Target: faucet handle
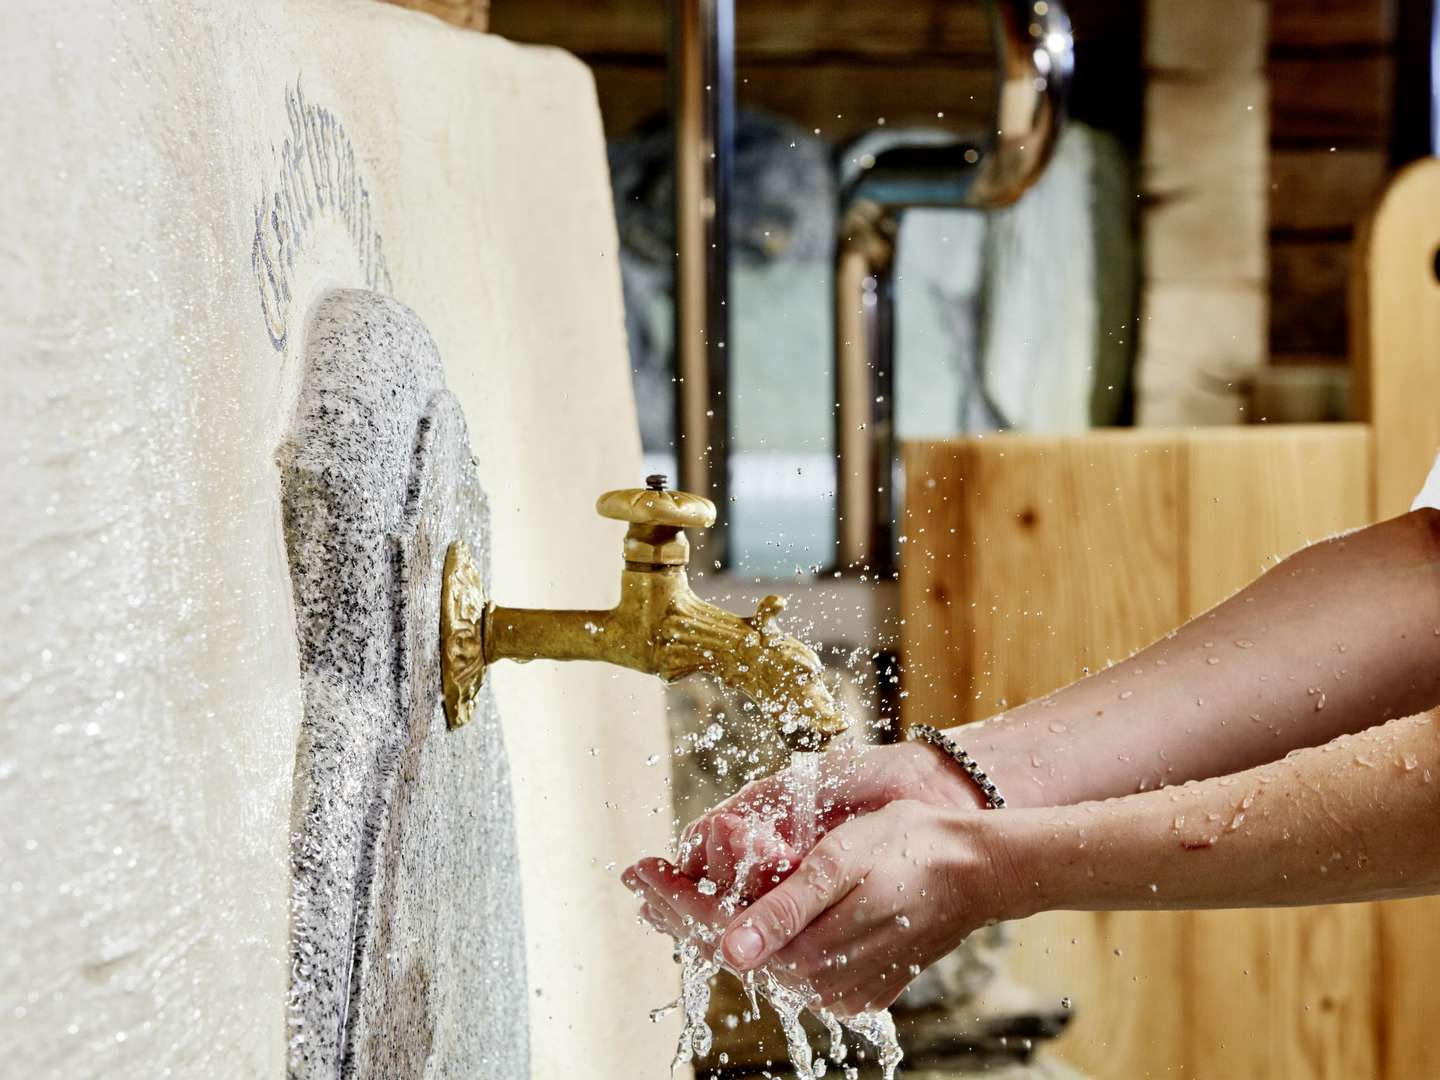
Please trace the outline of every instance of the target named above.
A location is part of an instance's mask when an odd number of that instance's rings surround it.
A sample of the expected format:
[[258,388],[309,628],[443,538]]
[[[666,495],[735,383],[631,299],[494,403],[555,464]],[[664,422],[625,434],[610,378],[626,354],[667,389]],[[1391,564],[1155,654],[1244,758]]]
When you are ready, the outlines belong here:
[[652,488],[611,490],[600,496],[596,504],[597,512],[604,517],[627,522],[633,525],[657,525],[675,528],[704,528],[713,524],[716,518],[716,507],[709,499],[691,493]]

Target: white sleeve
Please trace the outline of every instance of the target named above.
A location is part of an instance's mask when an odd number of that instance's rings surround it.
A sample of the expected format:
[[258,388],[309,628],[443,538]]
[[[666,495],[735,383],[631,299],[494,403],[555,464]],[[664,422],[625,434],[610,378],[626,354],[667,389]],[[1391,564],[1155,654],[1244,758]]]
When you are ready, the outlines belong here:
[[1437,457],[1436,463],[1432,468],[1423,487],[1412,504],[1411,510],[1429,508],[1440,510],[1440,457]]

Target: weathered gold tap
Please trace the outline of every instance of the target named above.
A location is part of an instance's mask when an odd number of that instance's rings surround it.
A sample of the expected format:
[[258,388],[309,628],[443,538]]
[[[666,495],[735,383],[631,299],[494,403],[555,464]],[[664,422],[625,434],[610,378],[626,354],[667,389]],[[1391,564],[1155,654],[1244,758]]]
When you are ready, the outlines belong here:
[[628,522],[619,603],[607,611],[561,611],[498,607],[486,601],[480,576],[463,541],[451,544],[445,563],[441,610],[442,685],[447,719],[452,729],[468,722],[488,665],[503,658],[523,662],[537,659],[602,661],[653,674],[668,682],[696,673],[707,674],[744,694],[793,743],[815,749],[847,726],[823,681],[821,663],[811,648],[773,628],[774,619],[785,606],[780,596],[766,596],[753,616],[744,618],[702,600],[692,592],[686,573],[691,547],[682,529],[708,526],[715,521],[715,507],[707,498],[666,489],[664,476],[651,476],[647,488],[612,491],[600,496],[596,509],[602,516]]

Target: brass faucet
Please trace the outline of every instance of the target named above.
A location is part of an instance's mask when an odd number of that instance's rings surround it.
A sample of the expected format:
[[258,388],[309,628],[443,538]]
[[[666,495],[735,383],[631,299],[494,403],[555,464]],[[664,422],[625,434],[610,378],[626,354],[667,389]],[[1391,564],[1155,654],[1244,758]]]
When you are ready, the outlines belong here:
[[610,491],[600,497],[595,508],[602,516],[628,522],[619,602],[612,610],[566,611],[498,607],[486,601],[480,577],[463,540],[451,544],[445,562],[441,609],[442,684],[447,721],[452,728],[468,723],[488,666],[498,660],[586,660],[606,662],[656,675],[668,683],[701,672],[742,693],[794,744],[816,749],[848,726],[823,682],[821,663],[810,647],[775,630],[774,621],[785,605],[779,596],[766,596],[752,617],[744,618],[700,599],[690,588],[686,571],[691,549],[683,529],[708,527],[715,521],[715,507],[707,498],[666,489],[664,476],[650,476],[647,488]]

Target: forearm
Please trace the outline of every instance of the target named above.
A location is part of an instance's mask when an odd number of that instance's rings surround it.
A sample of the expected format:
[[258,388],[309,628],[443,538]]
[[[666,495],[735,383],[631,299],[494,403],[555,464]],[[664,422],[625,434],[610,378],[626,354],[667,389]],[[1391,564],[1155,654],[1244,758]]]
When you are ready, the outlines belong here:
[[1174,789],[1073,806],[1004,811],[983,815],[999,858],[1014,870],[1015,916],[1053,909],[1073,910],[1279,906],[1394,898],[1440,892],[1440,726],[1429,716],[1396,721],[1251,770]]
[[1423,510],[1312,546],[1283,561],[1233,597],[1137,654],[1035,702],[962,730],[960,740],[990,773],[1013,807],[1058,805],[1114,796],[1242,770],[1392,718],[1414,714],[1440,702],[1440,513]]

